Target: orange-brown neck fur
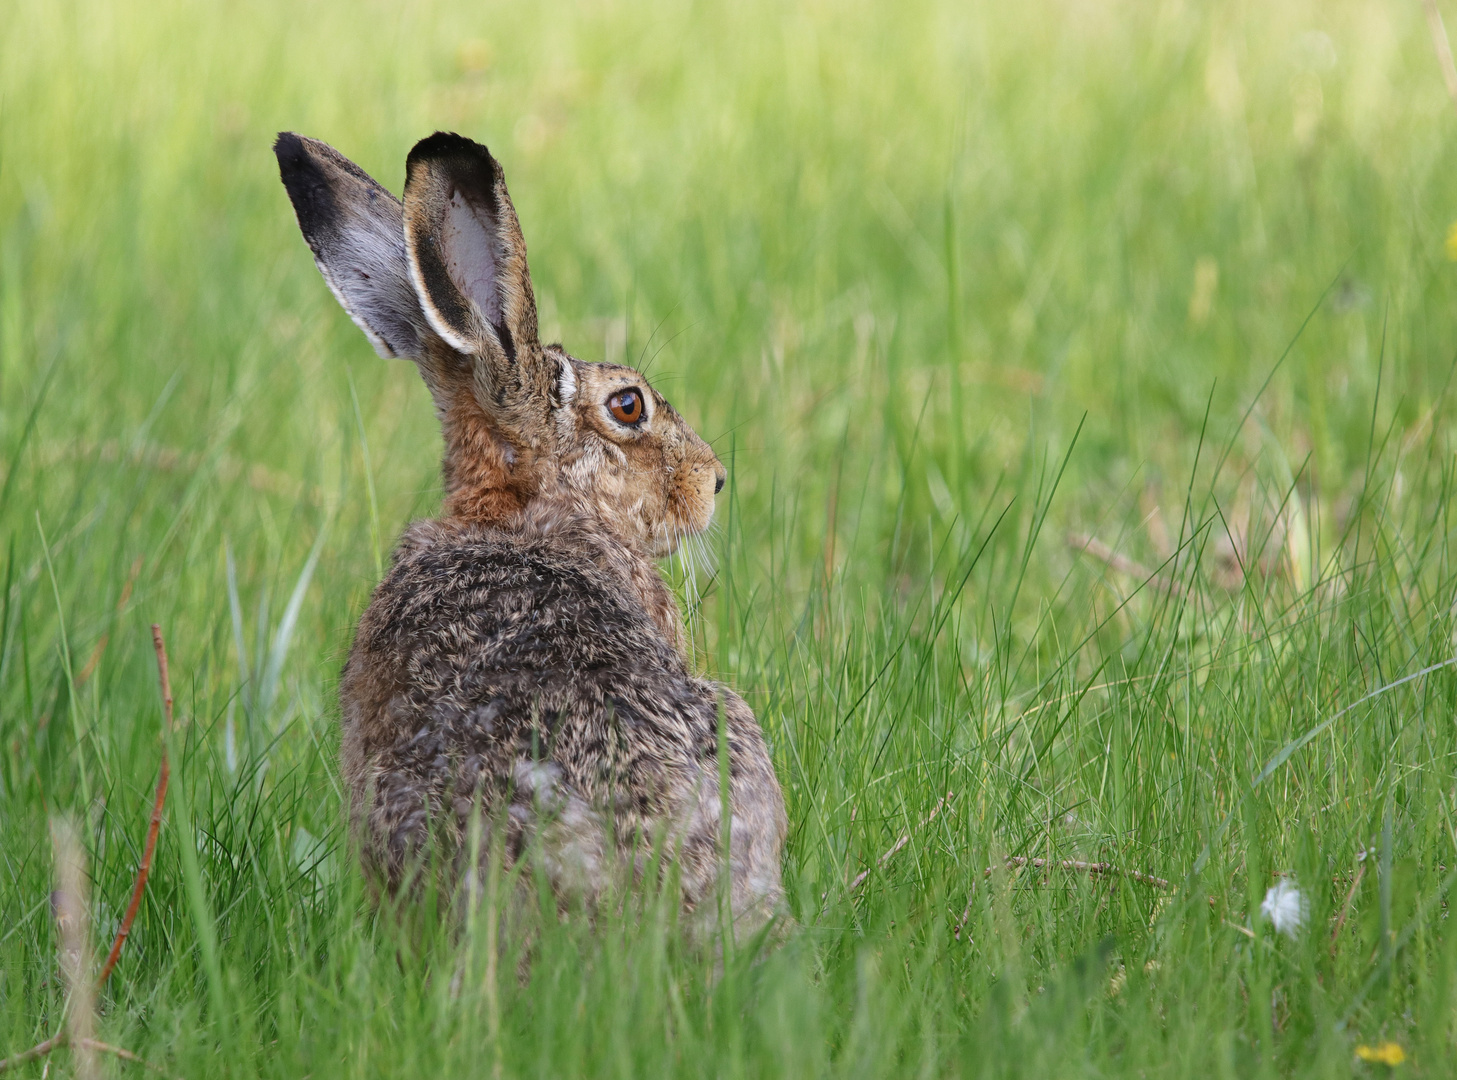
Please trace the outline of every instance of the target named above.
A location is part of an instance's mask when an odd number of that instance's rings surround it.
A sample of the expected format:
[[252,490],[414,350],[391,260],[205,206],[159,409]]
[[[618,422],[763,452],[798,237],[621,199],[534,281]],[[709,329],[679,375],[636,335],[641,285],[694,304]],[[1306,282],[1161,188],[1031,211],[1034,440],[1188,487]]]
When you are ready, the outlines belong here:
[[452,524],[490,526],[506,532],[538,536],[554,535],[582,549],[586,557],[625,579],[662,635],[685,656],[691,657],[690,646],[676,601],[653,562],[617,537],[597,512],[593,503],[543,475],[539,462],[512,447],[489,421],[470,389],[462,387],[442,412],[445,496],[442,517]]
[[443,471],[445,488],[444,516],[467,522],[493,525],[506,528],[518,519],[538,484],[533,463],[522,461],[491,425],[472,394],[467,391],[456,395],[441,417],[444,451]]

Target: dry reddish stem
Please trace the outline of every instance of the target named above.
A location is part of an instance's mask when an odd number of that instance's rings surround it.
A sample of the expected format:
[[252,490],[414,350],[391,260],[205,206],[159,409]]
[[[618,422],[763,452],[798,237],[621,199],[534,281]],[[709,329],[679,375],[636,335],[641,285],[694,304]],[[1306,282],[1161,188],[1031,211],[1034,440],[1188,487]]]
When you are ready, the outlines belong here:
[[126,1049],[92,1039],[83,1040],[87,1049],[97,1052],[103,1052],[112,1054],[123,1060],[138,1064],[149,1070],[165,1075],[165,1071],[153,1063]]
[[[1079,860],[1065,860],[1055,861],[1038,858],[1014,857],[1006,860],[1005,867],[1010,868],[1029,866],[1040,870],[1051,867],[1097,875],[1123,876],[1158,889],[1167,889],[1171,886],[1168,880],[1134,870],[1128,870],[1106,862],[1087,862]],[[984,876],[990,876],[993,869],[989,868],[984,872]]]
[[[0,1072],[43,1056],[60,1047],[68,1045],[69,1039],[66,1033],[62,1032],[56,1036],[8,1059],[0,1059]],[[140,1065],[149,1070],[165,1075],[165,1071],[155,1064],[126,1049],[92,1039],[79,1040],[88,1050],[112,1054],[124,1060]]]
[[[876,867],[882,867],[896,854],[910,842],[910,832],[901,836],[894,845],[877,860]],[[939,801],[918,827],[923,827],[931,822],[945,805],[954,795],[955,791],[948,791]],[[866,868],[848,885],[848,891],[854,893],[870,874],[870,869]]]
[[[104,985],[116,964],[139,909],[148,879],[161,825],[170,772],[169,764],[164,741],[158,781],[143,856],[137,872],[129,905],[105,962],[97,979],[98,988]],[[163,699],[166,730],[170,731],[173,723],[173,700],[165,645],[160,627],[154,623],[151,628]]]
[[20,1065],[49,1053],[66,1042],[66,1036],[64,1032],[46,1040],[27,1050],[6,1059],[0,1059],[0,1072]]
[[[1166,890],[1171,887],[1168,880],[1138,871],[1124,869],[1107,862],[1089,862],[1078,860],[1049,860],[1041,858],[1008,857],[1003,865],[1006,870],[1029,866],[1039,870],[1054,867],[1069,871],[1081,872],[1096,876],[1122,876],[1157,889]],[[972,898],[969,894],[964,911],[954,927],[953,938],[958,941],[971,913]],[[995,868],[989,867],[984,871],[983,877],[990,877]]]
[[1180,596],[1187,596],[1187,590],[1179,583],[1149,569],[1138,562],[1119,553],[1092,535],[1073,532],[1067,535],[1066,542],[1074,551],[1086,553],[1100,560],[1114,570],[1141,581],[1151,588],[1165,591]]
[[[143,856],[137,872],[130,902],[106,960],[96,981],[98,990],[106,982],[115,966],[136,917],[149,875],[161,824],[170,771],[164,740],[159,777]],[[153,624],[151,628],[163,699],[166,730],[170,731],[173,725],[173,701],[166,650],[160,626]],[[1,1072],[48,1054],[68,1042],[66,1033],[62,1032],[21,1053],[0,1061]],[[107,1052],[157,1071],[157,1067],[126,1050],[89,1039],[84,1041],[88,1049]]]

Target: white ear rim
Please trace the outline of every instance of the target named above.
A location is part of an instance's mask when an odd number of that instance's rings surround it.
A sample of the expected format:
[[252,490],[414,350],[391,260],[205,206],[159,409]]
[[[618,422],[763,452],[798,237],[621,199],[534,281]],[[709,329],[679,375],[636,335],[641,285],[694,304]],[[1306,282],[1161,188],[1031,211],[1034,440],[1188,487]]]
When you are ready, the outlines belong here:
[[413,239],[407,230],[405,236],[407,249],[409,256],[407,260],[409,276],[422,310],[432,330],[451,348],[457,352],[469,355],[480,352],[481,342],[470,340],[455,331],[438,311],[431,299],[420,272]]
[[315,256],[315,263],[329,289],[350,319],[363,333],[379,357],[383,359],[393,359],[400,358],[400,354],[394,351],[384,337],[379,334],[362,316],[356,313],[355,306],[339,286],[330,270],[322,260]]
[[499,350],[501,343],[494,326],[502,319],[499,276],[502,258],[490,233],[490,227],[457,191],[452,194],[436,237],[427,238],[425,242],[434,244],[448,277],[466,308],[469,320],[478,337],[468,337],[450,325],[433,301],[426,287],[416,252],[417,239],[407,228],[404,235],[410,278],[421,307],[432,329],[455,351],[466,354],[475,354],[494,344]]

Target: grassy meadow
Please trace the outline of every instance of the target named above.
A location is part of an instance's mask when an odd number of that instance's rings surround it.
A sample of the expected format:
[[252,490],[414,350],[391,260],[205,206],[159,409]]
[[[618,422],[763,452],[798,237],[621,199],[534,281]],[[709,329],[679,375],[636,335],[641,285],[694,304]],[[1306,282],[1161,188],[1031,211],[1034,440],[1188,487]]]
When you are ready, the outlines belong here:
[[[164,745],[150,623],[166,633],[177,705],[167,817],[136,927],[96,1005],[96,1037],[178,1077],[1364,1076],[1457,1074],[1457,895],[1457,242],[1457,122],[1419,3],[1078,0],[547,4],[0,0],[0,1058],[65,1030],[67,1006],[48,820],[75,821],[90,878],[92,947],[103,953],[127,905]],[[785,879],[797,928],[767,956],[737,942],[721,963],[685,948],[654,897],[589,932],[578,920],[542,927],[527,963],[497,958],[486,917],[455,933],[408,932],[374,910],[350,854],[337,766],[337,678],[356,622],[404,524],[439,508],[439,435],[411,365],[378,359],[326,290],[298,233],[269,148],[280,128],[324,138],[398,192],[408,147],[437,128],[487,142],[505,166],[529,245],[544,333],[581,357],[638,363],[729,464],[709,559],[665,565],[690,609],[699,665],[739,688],[763,722],[789,807]],[[1277,882],[1297,883],[1307,902],[1304,928],[1280,934],[1259,908]],[[63,1048],[12,1075],[87,1076],[87,1059]],[[102,1051],[99,1075],[142,1077],[145,1067]],[[1060,865],[1105,862],[1144,877]]]

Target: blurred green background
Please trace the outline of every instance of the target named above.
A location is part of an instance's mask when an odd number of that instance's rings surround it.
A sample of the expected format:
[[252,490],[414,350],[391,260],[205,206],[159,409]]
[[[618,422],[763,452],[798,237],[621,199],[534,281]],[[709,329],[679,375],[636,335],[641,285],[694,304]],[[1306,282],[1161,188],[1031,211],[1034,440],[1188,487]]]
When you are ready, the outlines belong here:
[[[101,1032],[183,1075],[561,1073],[726,1075],[1159,1073],[1349,1075],[1355,1040],[1393,1037],[1443,1075],[1456,964],[1441,922],[1454,857],[1453,678],[1448,670],[1382,695],[1257,784],[1263,762],[1342,707],[1452,653],[1450,379],[1457,356],[1457,124],[1420,4],[1168,2],[527,4],[5,2],[0,4],[0,479],[0,1055],[58,1031],[63,999],[44,899],[50,883],[49,815],[83,821],[103,939],[130,886],[158,759],[158,707],[147,624],[166,630],[182,716],[178,787],[143,916],[102,1002]],[[378,359],[326,290],[298,234],[269,146],[282,128],[325,139],[397,192],[408,147],[436,128],[484,141],[504,164],[529,247],[544,335],[583,358],[638,364],[730,464],[710,561],[666,567],[691,610],[701,666],[738,686],[763,719],[791,809],[786,875],[801,933],[764,963],[725,972],[638,924],[604,940],[571,925],[544,936],[533,972],[477,999],[438,972],[472,969],[449,936],[412,952],[363,899],[349,859],[335,765],[336,679],[356,620],[404,523],[439,508],[438,429],[412,366]],[[1116,860],[1180,884],[1161,893],[1124,878],[983,876],[1006,856]],[[1314,930],[1288,943],[1257,916],[1264,888],[1291,871],[1313,888]]]

